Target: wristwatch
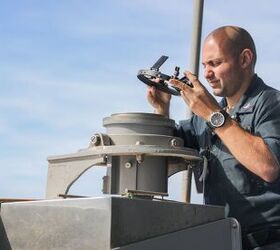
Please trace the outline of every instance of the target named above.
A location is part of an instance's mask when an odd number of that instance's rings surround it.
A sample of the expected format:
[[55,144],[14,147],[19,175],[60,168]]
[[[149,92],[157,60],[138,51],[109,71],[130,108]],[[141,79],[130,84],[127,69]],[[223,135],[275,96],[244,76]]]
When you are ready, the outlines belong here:
[[212,129],[212,130],[216,128],[222,127],[225,123],[226,119],[230,116],[229,115],[225,110],[219,110],[221,111],[214,112],[211,114],[210,119],[207,123],[208,127]]

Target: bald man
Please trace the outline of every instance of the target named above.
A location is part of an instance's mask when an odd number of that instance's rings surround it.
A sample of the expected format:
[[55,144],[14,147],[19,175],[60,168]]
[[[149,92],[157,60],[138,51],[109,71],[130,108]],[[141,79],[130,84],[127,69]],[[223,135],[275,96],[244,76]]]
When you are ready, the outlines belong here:
[[[207,157],[209,169],[205,187],[205,200],[207,204],[220,205],[225,206],[227,216],[236,218],[240,222],[243,236],[243,249],[280,249],[280,179],[279,175],[280,149],[280,92],[268,86],[255,73],[255,67],[257,55],[253,39],[247,31],[239,27],[231,26],[224,26],[213,31],[205,39],[202,52],[202,62],[204,69],[204,76],[211,88],[215,96],[223,97],[219,104],[192,72],[185,72],[185,74],[193,84],[192,88],[177,80],[170,81],[175,87],[180,89],[181,96],[194,114],[190,120],[180,122],[176,134],[184,139],[186,147],[196,148],[199,152]],[[150,86],[147,93],[148,100],[155,109],[155,113],[169,117],[169,111],[171,96]]]

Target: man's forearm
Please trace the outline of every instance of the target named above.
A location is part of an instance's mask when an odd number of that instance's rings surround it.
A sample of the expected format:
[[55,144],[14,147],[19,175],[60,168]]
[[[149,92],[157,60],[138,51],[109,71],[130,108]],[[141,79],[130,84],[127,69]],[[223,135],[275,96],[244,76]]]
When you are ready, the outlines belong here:
[[246,131],[240,127],[238,123],[231,119],[228,119],[225,124],[225,125],[219,128],[215,129],[215,133],[217,134],[233,155],[239,162],[249,170],[257,175],[267,182],[272,182],[278,177],[279,173],[279,165],[277,160],[270,150],[261,137],[255,136]]

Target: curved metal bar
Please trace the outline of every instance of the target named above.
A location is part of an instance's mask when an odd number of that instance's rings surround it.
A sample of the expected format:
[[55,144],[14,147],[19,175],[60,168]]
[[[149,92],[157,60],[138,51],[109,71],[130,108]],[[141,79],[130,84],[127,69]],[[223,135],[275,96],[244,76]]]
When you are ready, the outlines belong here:
[[189,148],[178,147],[174,148],[156,145],[113,145],[111,146],[99,146],[81,150],[76,153],[68,154],[57,156],[52,156],[48,157],[49,163],[62,162],[73,161],[78,160],[89,159],[93,156],[98,155],[106,155],[115,156],[120,155],[118,156],[125,155],[136,155],[159,156],[165,156],[178,157],[182,158],[186,160],[195,161],[202,161],[203,159],[198,153],[197,151]]

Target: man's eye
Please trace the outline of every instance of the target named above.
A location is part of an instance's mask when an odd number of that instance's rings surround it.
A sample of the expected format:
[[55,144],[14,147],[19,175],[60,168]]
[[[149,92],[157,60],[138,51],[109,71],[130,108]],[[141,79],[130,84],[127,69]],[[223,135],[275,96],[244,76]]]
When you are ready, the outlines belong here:
[[215,67],[220,65],[221,63],[221,61],[213,61],[212,63],[212,67],[213,65]]

